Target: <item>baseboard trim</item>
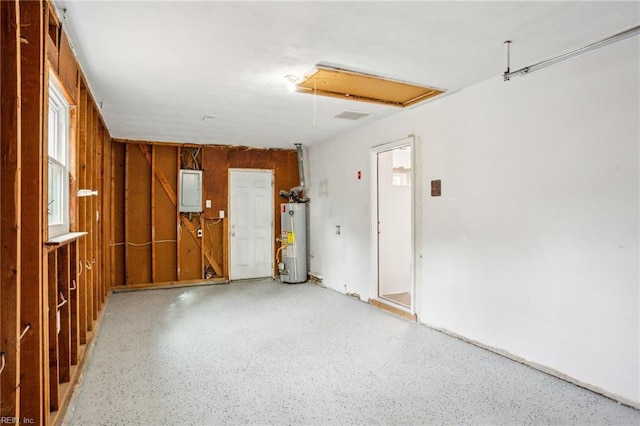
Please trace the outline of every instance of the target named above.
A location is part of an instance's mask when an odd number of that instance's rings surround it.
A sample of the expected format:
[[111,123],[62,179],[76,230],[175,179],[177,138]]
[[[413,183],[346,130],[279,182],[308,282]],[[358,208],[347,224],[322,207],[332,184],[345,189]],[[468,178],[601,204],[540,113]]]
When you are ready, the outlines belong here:
[[308,272],[309,280],[310,282],[323,286],[323,277],[320,275],[316,273],[310,272]]
[[124,285],[117,285],[111,288],[113,292],[121,292],[154,289],[164,289],[180,287],[198,286],[209,285],[228,284],[229,280],[222,278],[216,278],[208,280],[198,280],[176,281],[153,283],[144,283]]

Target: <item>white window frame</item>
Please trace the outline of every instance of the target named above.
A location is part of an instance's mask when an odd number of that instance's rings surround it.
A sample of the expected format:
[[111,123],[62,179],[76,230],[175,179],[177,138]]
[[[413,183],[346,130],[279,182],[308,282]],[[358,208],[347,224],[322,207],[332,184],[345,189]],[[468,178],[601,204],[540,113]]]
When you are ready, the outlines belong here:
[[47,197],[48,239],[69,232],[69,152],[71,117],[70,112],[71,108],[70,104],[54,74],[50,72],[48,95],[48,130],[47,134],[48,154],[47,172],[48,180]]

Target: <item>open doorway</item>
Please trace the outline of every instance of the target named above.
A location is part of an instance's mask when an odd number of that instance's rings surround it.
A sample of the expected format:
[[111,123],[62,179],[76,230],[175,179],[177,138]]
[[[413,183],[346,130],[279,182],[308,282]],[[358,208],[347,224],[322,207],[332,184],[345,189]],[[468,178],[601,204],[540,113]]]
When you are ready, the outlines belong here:
[[376,296],[380,300],[412,313],[414,305],[413,265],[413,139],[409,138],[395,143],[378,147],[373,153],[375,179],[374,184],[374,209],[376,274],[377,282]]

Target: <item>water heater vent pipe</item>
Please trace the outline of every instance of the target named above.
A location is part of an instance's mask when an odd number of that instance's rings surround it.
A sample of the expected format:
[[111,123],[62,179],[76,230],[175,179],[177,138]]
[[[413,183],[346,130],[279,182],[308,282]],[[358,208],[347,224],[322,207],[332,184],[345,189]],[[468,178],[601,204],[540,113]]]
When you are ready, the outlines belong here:
[[305,203],[310,200],[304,195],[305,188],[304,169],[303,158],[302,143],[295,143],[297,154],[299,177],[299,185],[293,188],[289,192],[282,190],[280,191],[280,195],[285,198],[289,198],[290,202],[297,203]]
[[296,143],[297,156],[299,176],[299,182],[300,182],[298,187],[301,197],[305,188],[304,169],[303,158],[302,143]]

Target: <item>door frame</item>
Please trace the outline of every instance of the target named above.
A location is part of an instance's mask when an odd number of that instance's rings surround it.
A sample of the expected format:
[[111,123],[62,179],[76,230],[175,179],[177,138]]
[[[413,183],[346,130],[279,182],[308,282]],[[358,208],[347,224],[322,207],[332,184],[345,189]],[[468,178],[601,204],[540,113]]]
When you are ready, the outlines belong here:
[[[416,234],[416,210],[420,185],[417,180],[419,177],[417,172],[416,139],[414,135],[410,135],[406,137],[392,142],[385,143],[371,147],[370,152],[371,190],[371,229],[373,276],[371,292],[375,300],[382,304],[389,305],[406,312],[412,315],[416,315],[416,276],[417,254],[416,245],[417,241]],[[378,204],[379,200],[378,193],[378,165],[377,158],[379,153],[388,151],[405,146],[409,146],[411,151],[411,244],[410,252],[411,264],[410,278],[411,298],[411,306],[408,308],[387,299],[381,298],[379,294],[379,269]]]
[[274,187],[275,183],[275,169],[243,168],[228,168],[228,201],[227,210],[228,214],[227,239],[227,248],[226,248],[228,255],[227,261],[229,274],[229,280],[231,280],[232,272],[232,251],[231,247],[232,241],[232,229],[231,225],[232,211],[232,193],[231,174],[236,171],[241,172],[256,172],[271,173],[271,185],[270,208],[272,215],[271,221],[270,250],[271,266],[270,275],[272,279],[275,279],[274,269],[275,267],[275,226],[276,222],[275,203],[275,191]]

